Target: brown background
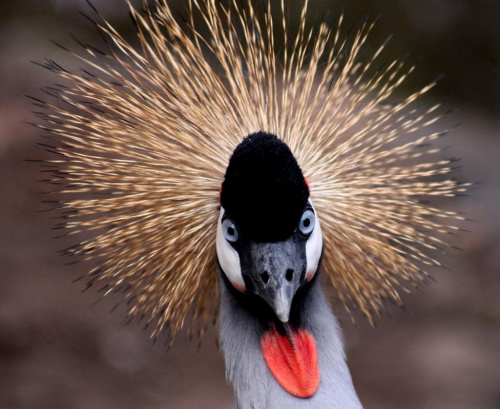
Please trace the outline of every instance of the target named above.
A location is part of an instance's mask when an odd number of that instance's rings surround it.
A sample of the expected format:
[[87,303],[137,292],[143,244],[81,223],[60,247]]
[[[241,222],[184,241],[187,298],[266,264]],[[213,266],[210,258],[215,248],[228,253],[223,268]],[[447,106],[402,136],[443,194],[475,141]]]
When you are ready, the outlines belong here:
[[[22,1],[0,1],[0,398],[0,409],[233,408],[232,393],[225,383],[222,360],[217,350],[214,336],[208,336],[201,347],[182,338],[169,353],[159,344],[153,348],[147,335],[136,325],[120,326],[123,312],[109,313],[114,300],[106,300],[92,307],[98,296],[93,291],[80,295],[83,285],[70,282],[87,268],[83,265],[67,266],[55,255],[65,241],[52,239],[53,214],[41,212],[38,179],[42,178],[38,167],[23,160],[45,157],[43,153],[33,148],[38,132],[21,121],[33,121],[26,94],[42,97],[39,88],[55,82],[54,76],[28,62],[49,57],[63,62],[66,57],[48,39],[53,39],[76,49],[69,33],[89,41],[97,41],[93,28],[76,10],[90,11],[82,0]],[[358,392],[366,409],[500,409],[500,123],[500,7],[498,1],[406,0],[344,1],[347,18],[355,22],[367,14],[381,17],[373,36],[374,44],[394,32],[388,51],[396,56],[408,52],[414,60],[422,58],[415,82],[422,84],[443,72],[447,75],[433,95],[434,99],[449,99],[445,106],[462,108],[444,121],[462,124],[446,142],[452,146],[453,156],[464,157],[462,176],[469,180],[484,182],[483,188],[458,201],[456,209],[479,221],[470,223],[456,244],[464,249],[445,261],[450,270],[431,271],[437,282],[420,293],[405,298],[414,315],[389,308],[390,319],[379,320],[376,329],[362,323],[355,328],[341,312],[348,358]],[[121,0],[94,0],[94,4],[123,31],[131,28]],[[313,1],[313,13],[323,14],[328,8],[333,21],[342,5],[326,1]]]

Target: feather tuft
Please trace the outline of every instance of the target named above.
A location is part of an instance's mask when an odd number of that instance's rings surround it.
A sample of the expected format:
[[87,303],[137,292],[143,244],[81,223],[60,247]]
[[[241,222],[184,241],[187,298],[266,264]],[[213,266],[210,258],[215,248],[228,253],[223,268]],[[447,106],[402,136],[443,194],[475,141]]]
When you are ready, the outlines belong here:
[[[274,18],[269,1],[261,17],[251,2],[231,2],[227,7],[214,0],[189,2],[190,18],[180,23],[165,0],[159,0],[142,14],[128,2],[140,46],[135,49],[100,15],[94,21],[110,49],[105,53],[84,45],[84,55],[73,54],[84,65],[81,71],[70,72],[50,59],[40,64],[67,81],[55,91],[47,90],[53,102],[33,99],[46,110],[39,128],[53,136],[55,146],[39,146],[58,155],[48,161],[54,172],[50,182],[62,187],[57,191],[67,233],[80,239],[64,253],[99,265],[90,274],[89,288],[95,281],[106,295],[120,289],[128,302],[129,316],[144,316],[145,325],[155,322],[154,338],[166,327],[173,338],[185,325],[202,335],[217,311],[215,244],[219,191],[231,153],[244,137],[261,131],[276,135],[289,146],[308,181],[312,200],[322,223],[325,242],[323,272],[346,308],[355,305],[371,320],[387,298],[403,306],[399,292],[427,280],[421,266],[440,266],[433,254],[449,246],[440,236],[457,231],[463,215],[429,206],[423,199],[461,195],[468,187],[449,178],[452,161],[439,159],[439,149],[430,145],[443,134],[430,129],[440,117],[438,104],[422,110],[415,103],[435,86],[435,81],[397,103],[395,95],[414,68],[401,59],[379,66],[385,43],[365,62],[360,56],[373,25],[366,21],[350,42],[342,37],[342,16],[334,30],[324,23],[310,30],[306,25],[308,2],[303,5],[297,36],[289,35],[284,0],[281,1],[281,20]],[[276,34],[283,38],[283,52],[276,51]]]

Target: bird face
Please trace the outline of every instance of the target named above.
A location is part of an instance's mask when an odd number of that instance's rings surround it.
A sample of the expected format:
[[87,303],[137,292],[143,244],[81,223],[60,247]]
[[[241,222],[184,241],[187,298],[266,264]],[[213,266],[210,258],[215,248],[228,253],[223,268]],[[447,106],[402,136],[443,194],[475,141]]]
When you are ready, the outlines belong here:
[[291,235],[284,240],[273,242],[258,242],[254,240],[234,221],[226,215],[225,209],[221,208],[217,231],[216,247],[218,260],[222,270],[235,288],[244,293],[250,293],[260,296],[274,311],[278,319],[284,323],[288,322],[293,299],[297,290],[308,281],[312,279],[318,267],[322,251],[322,235],[319,220],[309,199],[296,227]]
[[293,299],[298,289],[313,277],[318,267],[322,251],[322,235],[318,217],[309,196],[308,186],[296,161],[288,147],[274,135],[259,133],[249,136],[236,148],[229,162],[221,192],[221,208],[218,222],[216,244],[218,262],[223,272],[235,288],[244,293],[257,295],[267,302],[281,322],[288,322]]

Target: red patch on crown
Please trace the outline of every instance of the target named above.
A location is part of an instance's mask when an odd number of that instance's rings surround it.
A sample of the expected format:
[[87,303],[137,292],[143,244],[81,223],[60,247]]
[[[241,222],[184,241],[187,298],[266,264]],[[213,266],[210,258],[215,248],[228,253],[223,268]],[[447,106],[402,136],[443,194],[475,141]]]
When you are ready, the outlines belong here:
[[273,325],[272,330],[264,333],[260,340],[261,347],[265,361],[269,369],[279,384],[289,393],[299,398],[308,398],[313,396],[317,392],[320,381],[320,375],[318,361],[316,344],[314,338],[308,331],[300,329],[297,331],[289,330],[289,336],[281,335]]

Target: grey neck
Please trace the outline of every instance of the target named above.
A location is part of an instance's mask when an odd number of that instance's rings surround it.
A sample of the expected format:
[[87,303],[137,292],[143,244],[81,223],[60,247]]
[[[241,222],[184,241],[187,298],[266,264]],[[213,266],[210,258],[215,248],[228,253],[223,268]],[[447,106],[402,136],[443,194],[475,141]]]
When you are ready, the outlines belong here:
[[267,367],[261,351],[260,340],[262,325],[258,318],[233,290],[225,279],[221,279],[220,340],[226,366],[226,376],[234,391],[237,409],[363,409],[354,389],[350,373],[346,363],[341,334],[336,319],[326,301],[321,288],[319,280],[315,280],[302,298],[300,308],[304,315],[301,319],[301,325],[313,335],[316,341],[321,378],[319,389],[312,398],[302,399],[292,396],[279,385]]

